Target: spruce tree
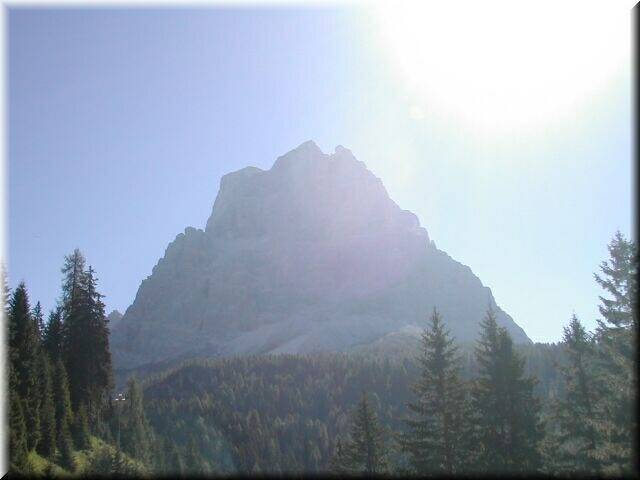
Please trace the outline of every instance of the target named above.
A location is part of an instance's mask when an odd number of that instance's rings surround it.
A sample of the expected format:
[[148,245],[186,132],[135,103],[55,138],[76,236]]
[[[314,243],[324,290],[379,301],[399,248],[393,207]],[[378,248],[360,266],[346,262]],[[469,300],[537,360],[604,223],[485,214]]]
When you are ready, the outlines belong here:
[[347,451],[341,438],[337,437],[336,443],[333,454],[330,460],[329,469],[332,473],[337,474],[341,474],[343,475],[348,473],[352,470],[353,466],[349,464],[349,457]]
[[15,386],[22,403],[23,413],[27,431],[27,449],[31,450],[36,447],[40,437],[39,403],[37,361],[40,347],[37,324],[30,310],[28,292],[23,281],[15,290],[10,301],[9,328],[9,348],[10,366],[15,372]]
[[78,409],[74,414],[74,418],[72,426],[72,430],[73,442],[77,449],[89,449],[91,445],[90,440],[90,431],[87,410],[84,404],[81,404]]
[[194,437],[191,434],[187,446],[186,450],[185,461],[184,459],[186,473],[193,476],[198,476],[204,473],[202,466],[202,459],[200,454]]
[[594,424],[599,438],[598,456],[603,465],[603,472],[610,474],[629,474],[637,466],[635,460],[637,420],[635,408],[637,382],[636,359],[638,327],[636,304],[637,298],[637,247],[632,241],[627,241],[620,232],[617,232],[608,247],[610,258],[600,264],[601,275],[594,274],[595,279],[605,292],[605,296],[601,296],[599,309],[603,319],[598,321],[598,327],[596,333],[598,360],[596,364],[597,374],[603,393],[597,407]]
[[69,388],[73,411],[77,410],[80,404],[88,401],[87,394],[89,382],[89,371],[87,367],[90,361],[90,354],[89,346],[86,342],[89,319],[83,316],[84,312],[82,306],[85,301],[86,294],[83,290],[82,280],[85,267],[85,258],[79,250],[75,249],[71,255],[65,257],[65,262],[62,269],[63,279],[61,305],[62,309],[63,341],[63,356],[66,370],[69,381]]
[[123,426],[121,431],[122,445],[123,451],[132,457],[148,465],[150,461],[150,439],[149,426],[145,416],[143,401],[143,393],[139,383],[135,378],[131,378],[128,383],[128,390],[126,403],[123,414]]
[[87,410],[88,417],[94,425],[101,420],[100,415],[108,403],[113,385],[111,358],[109,347],[109,332],[101,295],[96,288],[97,279],[92,268],[84,271],[85,259],[77,248],[73,253],[65,258],[65,264],[62,270],[64,276],[62,300],[63,322],[63,354],[69,379],[72,406],[76,411],[82,403]]
[[166,443],[168,449],[167,456],[168,472],[165,472],[170,475],[181,478],[184,476],[185,470],[185,466],[183,458],[174,441],[170,440]]
[[27,435],[21,400],[15,389],[10,386],[17,381],[10,377],[15,377],[15,372],[10,371],[9,408],[9,440],[8,444],[9,450],[9,459],[10,467],[12,471],[24,472],[27,465]]
[[400,437],[401,446],[408,455],[414,471],[419,474],[455,474],[465,471],[472,454],[472,426],[469,421],[470,407],[465,388],[459,377],[460,365],[457,349],[444,326],[438,313],[434,307],[429,329],[422,334],[422,353],[419,359],[421,370],[421,377],[419,382],[412,387],[417,397],[416,401],[407,405],[415,417],[406,420],[408,431]]
[[598,438],[593,422],[595,415],[599,394],[593,374],[594,343],[576,316],[574,314],[570,324],[564,328],[563,342],[567,363],[561,369],[564,382],[565,395],[554,404],[554,416],[558,426],[555,455],[557,459],[555,470],[561,472],[570,472],[595,475],[600,473],[601,463],[597,457]]
[[543,436],[543,428],[539,418],[540,414],[540,402],[533,394],[535,379],[524,377],[524,360],[514,351],[512,341],[506,330],[497,326],[494,313],[491,307],[481,325],[481,336],[476,349],[476,355],[480,370],[473,389],[473,403],[479,448],[476,468],[483,472],[494,474],[511,474],[534,473],[541,468],[540,442]]
[[63,336],[62,314],[62,310],[60,306],[58,306],[50,312],[48,321],[44,328],[43,339],[43,346],[53,364],[55,364],[62,354]]
[[43,351],[39,355],[40,391],[40,421],[41,437],[38,446],[38,452],[42,455],[47,458],[53,457],[56,451],[57,438],[56,437],[56,429],[55,408],[53,396],[53,389],[52,374],[47,355]]
[[32,315],[37,329],[37,333],[39,341],[41,342],[44,331],[44,319],[42,310],[40,302],[38,301],[33,309]]
[[368,475],[378,475],[384,473],[388,470],[385,448],[384,432],[377,420],[377,416],[369,404],[366,393],[364,391],[353,416],[350,438],[344,445],[341,452],[337,452],[331,463],[337,471],[351,474],[362,473]]
[[75,460],[73,456],[73,444],[71,435],[68,426],[65,425],[57,438],[57,447],[58,451],[57,456],[57,461],[62,467],[71,472],[73,472],[76,467]]
[[58,440],[58,447],[60,448],[61,441],[64,439],[71,440],[70,435],[70,428],[73,422],[73,414],[71,408],[70,397],[66,372],[62,359],[60,358],[53,364],[52,383],[52,389],[55,408],[56,430],[56,437]]

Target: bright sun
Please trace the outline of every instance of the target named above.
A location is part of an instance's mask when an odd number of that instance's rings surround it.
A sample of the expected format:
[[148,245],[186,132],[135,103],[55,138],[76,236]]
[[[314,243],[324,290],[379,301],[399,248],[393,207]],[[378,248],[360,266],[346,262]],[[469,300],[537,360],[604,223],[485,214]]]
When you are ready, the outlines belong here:
[[470,122],[479,129],[501,132],[527,128],[561,118],[570,120],[576,106],[585,102],[625,66],[630,63],[631,27],[630,5],[618,4],[614,1],[601,3],[575,2],[564,0],[548,2],[538,0],[534,2],[496,1],[468,2],[385,2],[377,5],[375,18],[382,40],[381,44],[392,60],[392,68],[401,75],[411,102],[411,115],[418,120],[427,111],[437,109],[440,113]]

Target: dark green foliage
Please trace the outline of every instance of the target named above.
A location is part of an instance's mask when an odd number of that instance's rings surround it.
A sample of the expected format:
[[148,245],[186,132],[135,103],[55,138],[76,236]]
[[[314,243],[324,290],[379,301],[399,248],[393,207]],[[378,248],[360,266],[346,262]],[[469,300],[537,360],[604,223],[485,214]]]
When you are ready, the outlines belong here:
[[90,446],[90,435],[89,422],[86,407],[82,403],[76,412],[75,411],[72,427],[72,435],[74,444],[77,449],[88,449]]
[[206,472],[249,474],[255,467],[272,472],[327,472],[337,437],[346,437],[350,429],[350,414],[365,389],[370,391],[370,401],[376,408],[380,423],[391,429],[401,428],[401,419],[405,412],[415,367],[401,362],[379,361],[372,358],[328,354],[309,356],[262,356],[190,362],[155,379],[149,379],[145,392],[146,412],[156,436],[175,442],[183,460],[191,435],[196,438]]
[[38,374],[37,362],[40,348],[39,341],[38,326],[31,312],[27,290],[23,281],[16,288],[10,301],[9,326],[9,349],[10,367],[15,373],[15,389],[21,401],[27,433],[27,449],[30,450],[36,447],[40,437]]
[[135,464],[129,459],[118,449],[108,446],[101,446],[91,456],[87,470],[85,471],[85,475],[91,477],[103,477],[112,476],[116,478],[125,477],[137,477],[144,476],[146,472],[138,465]]
[[92,422],[98,418],[108,402],[112,386],[111,360],[109,345],[107,322],[100,294],[96,291],[96,278],[92,269],[85,270],[85,259],[77,248],[73,253],[65,258],[65,264],[62,270],[64,276],[62,300],[63,324],[63,354],[69,379],[72,407],[76,410],[83,403]]
[[48,321],[44,329],[43,338],[43,346],[53,363],[57,362],[58,359],[61,358],[63,341],[62,310],[59,306],[50,312]]
[[73,415],[71,407],[70,397],[66,372],[62,359],[59,357],[53,366],[52,385],[52,390],[55,408],[56,430],[56,436],[60,442],[61,437],[70,437],[70,428],[73,423]]
[[495,321],[495,315],[490,308],[482,324],[482,331],[476,354],[480,369],[473,390],[473,405],[478,435],[478,459],[476,467],[479,471],[503,474],[535,472],[541,468],[540,442],[544,433],[540,420],[540,402],[533,394],[535,380],[524,376],[524,360],[514,351],[512,341],[506,330],[498,327]]
[[146,464],[150,463],[150,429],[145,415],[143,403],[143,394],[139,384],[134,377],[128,383],[128,390],[124,406],[122,410],[120,420],[121,442],[123,451],[133,458],[138,460]]
[[201,475],[205,473],[203,468],[202,461],[202,457],[197,446],[194,436],[191,436],[187,445],[185,458],[184,459],[185,472],[191,476],[196,475]]
[[460,360],[457,347],[455,347],[436,310],[434,308],[430,326],[422,335],[422,354],[419,359],[421,371],[419,382],[412,388],[418,400],[409,404],[409,409],[413,414],[413,418],[407,420],[408,431],[401,438],[401,444],[408,455],[414,471],[419,474],[454,474],[466,471],[473,456],[473,441],[469,400],[466,388],[460,379]]
[[62,429],[57,438],[57,462],[65,469],[69,471],[75,471],[75,462],[72,454],[73,450],[73,444],[69,428],[66,424]]
[[377,415],[368,402],[367,395],[363,392],[362,397],[353,416],[350,438],[344,446],[344,450],[346,454],[343,463],[338,458],[338,463],[342,463],[346,471],[352,473],[362,473],[369,475],[381,474],[389,470],[385,453],[385,433],[378,422]]
[[41,341],[44,330],[44,321],[43,314],[40,302],[38,301],[33,309],[32,314],[37,330],[38,340]]
[[20,398],[14,391],[10,391],[9,418],[9,461],[12,470],[22,471],[26,468],[27,452],[27,442],[26,427],[23,415],[23,411]]
[[56,422],[55,413],[56,411],[54,402],[52,374],[48,359],[45,353],[41,352],[39,356],[40,410],[40,421],[41,437],[38,446],[38,452],[43,456],[47,458],[53,457],[55,453],[57,440],[56,435]]
[[574,315],[569,325],[564,328],[563,342],[566,348],[567,365],[561,368],[565,384],[565,394],[555,402],[554,420],[557,426],[554,438],[550,440],[556,449],[551,453],[554,459],[552,470],[558,472],[577,472],[594,475],[601,472],[601,463],[597,458],[597,450],[598,440],[593,421],[599,396],[593,375],[593,362],[595,345],[576,316]]
[[596,365],[598,384],[603,390],[594,420],[594,426],[599,437],[598,458],[603,463],[604,472],[610,474],[629,474],[636,466],[636,456],[634,450],[634,434],[637,430],[637,419],[635,405],[637,386],[637,350],[638,326],[636,306],[637,296],[637,248],[634,243],[627,240],[617,231],[608,247],[610,258],[600,265],[601,275],[594,275],[597,282],[605,291],[606,296],[601,296],[600,312],[604,319],[600,322],[596,333],[597,349]]
[[167,468],[166,473],[178,477],[182,477],[185,472],[185,465],[182,456],[179,451],[176,445],[173,441],[168,442],[167,463]]

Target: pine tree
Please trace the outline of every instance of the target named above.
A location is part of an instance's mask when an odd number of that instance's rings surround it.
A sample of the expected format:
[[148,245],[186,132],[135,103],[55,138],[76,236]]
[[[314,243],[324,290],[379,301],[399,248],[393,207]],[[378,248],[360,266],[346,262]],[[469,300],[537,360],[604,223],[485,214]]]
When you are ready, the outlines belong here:
[[167,456],[168,471],[167,474],[181,478],[184,476],[185,471],[185,467],[184,463],[183,458],[176,445],[171,439],[167,444],[168,449]]
[[48,321],[44,328],[43,339],[43,346],[53,364],[55,364],[62,354],[63,337],[62,310],[60,305],[50,312]]
[[86,408],[84,404],[81,404],[74,415],[74,420],[72,426],[72,433],[74,445],[79,449],[89,449],[91,445],[90,440],[90,435],[89,422]]
[[27,449],[32,451],[37,445],[40,434],[37,360],[39,352],[39,341],[37,324],[31,313],[27,289],[23,281],[15,290],[10,301],[9,328],[9,347],[10,367],[15,371],[15,386],[22,403],[23,413],[27,431]]
[[80,404],[88,401],[87,394],[89,382],[89,370],[85,367],[89,364],[91,352],[85,341],[87,337],[87,325],[90,320],[84,317],[82,306],[87,293],[83,291],[82,278],[84,273],[85,263],[84,255],[76,248],[71,255],[65,257],[65,263],[62,269],[63,276],[62,297],[61,301],[63,334],[63,356],[69,381],[69,388],[73,411],[77,410]]
[[332,456],[330,460],[329,466],[329,470],[334,473],[343,475],[348,473],[352,470],[353,466],[349,464],[349,458],[347,450],[344,445],[342,440],[339,436],[336,441],[336,445]]
[[20,398],[15,389],[10,386],[15,383],[15,372],[10,371],[9,408],[9,456],[10,466],[13,471],[24,472],[27,465],[27,439],[26,426],[23,415],[22,403]]
[[385,451],[384,431],[378,423],[377,416],[369,404],[366,393],[363,393],[353,417],[350,439],[341,448],[341,452],[336,451],[336,455],[331,463],[338,472],[357,473],[363,473],[367,475],[378,475],[388,471],[388,466]]
[[636,341],[638,333],[637,311],[635,307],[637,298],[637,248],[634,243],[626,240],[620,232],[617,232],[608,247],[610,259],[601,263],[601,275],[594,274],[595,279],[608,296],[601,296],[599,309],[603,319],[598,321],[596,336],[598,347],[597,375],[603,393],[596,408],[598,412],[594,424],[600,441],[598,446],[597,455],[603,466],[605,474],[629,474],[635,466],[635,437],[633,433],[637,430],[637,419],[635,410],[637,378],[636,365]]
[[554,414],[559,429],[555,454],[557,460],[556,471],[598,475],[602,467],[597,457],[598,438],[593,423],[599,396],[593,375],[592,364],[594,356],[594,343],[576,316],[573,315],[571,322],[564,330],[563,341],[567,363],[561,370],[565,386],[565,396],[554,404]]
[[184,463],[185,463],[186,471],[189,475],[196,476],[204,474],[202,467],[202,459],[197,447],[195,440],[195,438],[191,435],[188,442],[186,452]]
[[60,433],[57,438],[57,447],[58,451],[57,456],[57,461],[62,467],[71,472],[73,472],[76,467],[73,455],[73,444],[69,428],[65,423]]
[[56,437],[60,448],[61,439],[65,438],[70,440],[70,428],[73,422],[73,414],[71,408],[70,396],[68,386],[67,374],[62,359],[58,357],[58,360],[53,364],[52,385],[53,402],[55,406],[56,432]]
[[128,383],[128,390],[126,403],[123,415],[122,442],[123,450],[133,458],[139,460],[145,464],[149,464],[150,460],[150,437],[149,426],[145,416],[143,401],[143,393],[139,383],[135,378],[131,378]]
[[111,359],[109,347],[109,333],[101,294],[97,292],[95,275],[93,269],[84,270],[85,259],[77,248],[73,253],[65,258],[65,264],[62,270],[64,277],[61,303],[63,315],[63,355],[69,378],[72,405],[75,411],[84,403],[89,419],[96,425],[100,420],[100,415],[108,403],[113,385]]
[[90,320],[90,342],[92,350],[92,362],[88,365],[91,381],[89,387],[89,406],[93,406],[90,410],[92,419],[101,412],[109,401],[113,387],[113,377],[111,356],[109,344],[109,335],[108,322],[105,312],[105,306],[102,301],[103,295],[97,291],[97,279],[91,265],[83,277],[83,282],[87,296],[87,315]]
[[43,314],[40,302],[38,301],[33,309],[32,315],[36,325],[37,329],[37,333],[39,341],[41,342],[44,331],[44,323]]
[[53,388],[51,375],[52,375],[47,355],[43,352],[39,353],[40,393],[40,421],[41,437],[38,446],[38,452],[45,457],[49,458],[53,457],[56,451],[57,438],[56,437],[56,430],[55,407],[53,397]]
[[543,436],[543,427],[540,421],[540,402],[533,394],[535,380],[524,377],[524,361],[513,349],[513,343],[508,333],[502,328],[498,328],[493,310],[489,309],[481,325],[481,335],[476,351],[476,355],[480,371],[473,388],[473,404],[476,417],[476,427],[479,435],[478,470],[494,474],[532,473],[538,471],[541,466],[540,442]]
[[434,308],[429,329],[422,334],[422,354],[418,361],[421,366],[421,380],[412,388],[418,398],[416,402],[408,404],[409,410],[414,413],[414,418],[406,420],[409,430],[401,437],[401,446],[409,455],[411,465],[418,474],[455,474],[464,471],[472,454],[471,439],[472,429],[469,419],[469,404],[465,388],[459,377],[460,363],[456,348],[438,313]]

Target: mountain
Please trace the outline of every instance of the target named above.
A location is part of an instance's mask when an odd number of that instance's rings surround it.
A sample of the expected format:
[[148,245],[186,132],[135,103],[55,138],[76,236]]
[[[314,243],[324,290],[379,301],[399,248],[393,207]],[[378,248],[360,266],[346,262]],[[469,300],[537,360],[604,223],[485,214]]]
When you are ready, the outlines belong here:
[[111,329],[115,328],[116,326],[120,321],[123,317],[123,315],[117,310],[113,310],[107,315],[107,319],[110,330]]
[[470,270],[437,248],[413,213],[403,210],[390,199],[382,183],[348,149],[338,146],[333,154],[324,154],[311,140],[277,159],[269,171],[250,166],[222,177],[213,210],[204,230],[190,227],[176,237],[139,289],[135,299],[113,331],[112,349],[116,366],[128,368],[197,353],[218,356],[266,353],[305,353],[315,351],[341,351],[378,341],[394,332],[416,332],[425,325],[435,305],[458,342],[472,341],[477,337],[480,321],[490,303],[497,313],[499,325],[505,326],[516,342],[531,342],[521,328],[496,305],[490,290]]

